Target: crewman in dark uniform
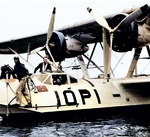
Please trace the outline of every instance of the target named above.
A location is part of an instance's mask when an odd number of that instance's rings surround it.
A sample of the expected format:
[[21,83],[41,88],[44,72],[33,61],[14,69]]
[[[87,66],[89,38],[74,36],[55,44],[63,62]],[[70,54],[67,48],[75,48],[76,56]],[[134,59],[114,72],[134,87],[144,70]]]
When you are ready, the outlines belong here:
[[[6,79],[6,73],[10,71],[13,71],[13,68],[9,66],[9,64],[2,66],[1,69],[1,75],[0,79]],[[8,74],[8,78],[10,79],[11,75],[12,74],[13,78],[17,78],[16,77],[14,73],[9,73],[11,74]]]
[[32,107],[31,102],[30,94],[29,93],[25,85],[26,85],[27,78],[27,74],[30,72],[26,69],[24,64],[20,63],[20,61],[18,57],[14,57],[15,67],[14,65],[14,70],[7,73],[12,73],[16,74],[19,81],[20,82],[17,88],[16,93],[16,97],[17,97],[16,99],[19,103],[20,105],[22,101],[21,100],[21,99],[22,94],[25,98],[28,104],[24,107]]
[[26,75],[30,72],[25,68],[25,65],[21,63],[20,62],[19,58],[18,57],[14,57],[14,60],[15,64],[13,72],[17,75],[18,80],[21,81],[22,78],[28,76]]
[[46,57],[44,57],[43,59],[43,63],[42,61],[35,69],[34,72],[35,74],[37,70],[40,69],[39,72],[43,73],[44,71],[49,70],[51,71],[51,69],[52,71],[51,66],[48,62],[48,58]]

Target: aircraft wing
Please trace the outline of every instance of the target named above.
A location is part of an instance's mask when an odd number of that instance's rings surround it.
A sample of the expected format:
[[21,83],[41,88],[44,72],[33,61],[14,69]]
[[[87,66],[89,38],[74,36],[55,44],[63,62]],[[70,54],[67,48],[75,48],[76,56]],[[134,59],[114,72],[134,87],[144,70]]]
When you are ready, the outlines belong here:
[[[86,21],[78,22],[72,25],[68,26],[64,26],[64,27],[59,29],[58,31],[62,32],[65,36],[68,35],[76,39],[77,39],[86,44],[88,44],[102,41],[102,27],[93,19]],[[103,17],[107,20],[107,21],[108,23],[110,19],[115,15],[117,14],[113,14],[111,15]]]
[[29,44],[30,46],[29,52],[30,51],[38,47],[44,46],[46,41],[47,36],[46,32],[45,34],[41,34],[27,37],[17,39],[9,40],[11,41],[0,42],[0,54],[13,54],[13,52],[7,48],[9,47],[18,53],[27,53]]
[[122,84],[125,85],[138,84],[150,83],[150,76],[141,76],[143,77],[139,77],[125,78],[122,82]]
[[[94,43],[98,41],[102,41],[102,27],[99,25],[93,20],[89,20],[87,21],[83,21],[70,26],[67,26],[57,30],[57,31],[62,32],[65,36],[68,35],[74,37],[74,38],[79,40],[85,43],[85,44]],[[17,39],[9,40],[11,41],[0,42],[0,54],[13,54],[13,52],[7,47],[9,47],[15,51],[15,52],[20,53],[27,53],[29,46],[29,51],[30,51],[36,48],[44,46],[46,42],[47,34],[48,33],[42,33],[44,34],[35,35],[27,37]],[[105,18],[107,21],[113,17],[114,13],[113,15],[107,16]]]

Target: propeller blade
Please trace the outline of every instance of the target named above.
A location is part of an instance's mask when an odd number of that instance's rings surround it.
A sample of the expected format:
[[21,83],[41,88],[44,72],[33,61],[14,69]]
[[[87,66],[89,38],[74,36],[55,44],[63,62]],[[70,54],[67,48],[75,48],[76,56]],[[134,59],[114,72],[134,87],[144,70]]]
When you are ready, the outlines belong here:
[[117,30],[119,27],[123,27],[129,25],[131,23],[145,11],[148,7],[148,6],[146,3],[145,5],[131,13],[130,15],[126,17],[119,23],[115,29],[113,29],[113,31]]
[[50,40],[54,27],[54,22],[55,18],[56,8],[54,7],[51,18],[48,30],[47,35],[47,39],[46,43],[47,45],[49,40]]
[[30,55],[34,54],[40,51],[44,48],[46,47],[44,45],[43,47],[39,47],[31,51],[30,50]]
[[[47,39],[46,43],[43,47],[39,47],[35,49],[30,52],[30,55],[34,54],[40,51],[44,48],[45,48],[45,47],[46,46],[46,48],[47,49],[49,48],[47,47],[48,43],[49,40],[51,36],[53,31],[54,25],[55,16],[56,8],[54,7],[51,18],[48,30],[47,35]],[[48,53],[51,51],[47,50],[48,51]],[[51,53],[50,54],[51,56]],[[53,58],[53,57],[52,56],[52,58]]]
[[54,28],[54,24],[55,16],[56,8],[54,7],[51,18],[48,30],[47,35],[46,48],[46,49],[50,56],[52,60],[56,67],[56,64],[54,59],[52,55],[50,49],[49,51],[48,43],[50,39]]
[[101,16],[95,13],[94,13],[92,9],[88,7],[87,9],[88,11],[99,25],[105,28],[109,31],[113,31],[112,30],[109,26],[107,22],[104,17]]
[[50,56],[54,64],[55,63],[56,64],[54,59],[48,46],[49,45],[46,45],[46,49]]

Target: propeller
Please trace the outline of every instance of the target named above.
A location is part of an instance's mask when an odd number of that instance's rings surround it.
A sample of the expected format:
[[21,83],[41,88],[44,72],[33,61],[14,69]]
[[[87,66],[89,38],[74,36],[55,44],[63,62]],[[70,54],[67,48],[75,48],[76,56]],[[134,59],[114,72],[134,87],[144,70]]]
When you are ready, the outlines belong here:
[[[104,64],[107,64],[106,66],[104,65],[104,77],[105,75],[108,79],[110,76],[110,72],[111,56],[111,52],[113,41],[113,36],[115,31],[118,31],[116,30],[122,27],[124,27],[130,24],[131,23],[145,11],[148,7],[148,5],[147,4],[143,6],[136,10],[126,17],[114,28],[113,29],[109,27],[109,26],[105,18],[100,15],[96,14],[92,9],[88,7],[87,9],[88,11],[92,16],[98,24],[104,28],[109,31],[110,35],[110,50],[106,50],[106,51],[108,53],[104,53],[104,59]],[[105,45],[103,46],[108,48],[107,46],[109,45],[105,43],[108,43],[106,42],[104,42],[105,41],[106,41],[106,37],[105,39],[103,35],[103,41],[104,44]],[[103,34],[106,35],[106,34],[107,33]],[[105,58],[109,58],[107,59],[105,59]],[[105,50],[103,51],[105,52]]]
[[56,8],[54,7],[51,18],[48,30],[47,34],[47,38],[46,43],[43,47],[39,47],[31,51],[30,54],[34,54],[40,51],[44,48],[48,46],[48,43],[51,37],[53,30],[54,26],[55,14]]
[[31,51],[30,50],[30,55],[34,54],[40,51],[45,48],[45,44],[43,47],[39,47]]
[[124,27],[130,24],[131,23],[145,11],[148,7],[148,6],[146,3],[145,5],[141,7],[133,12],[128,16],[125,18],[113,29],[110,28],[106,20],[103,16],[99,15],[94,12],[93,11],[92,9],[88,7],[87,9],[92,16],[99,25],[105,28],[111,33],[112,33],[118,29],[120,27]]
[[146,3],[145,5],[141,7],[133,12],[128,16],[123,19],[117,26],[116,29],[115,27],[113,31],[115,31],[120,27],[124,27],[130,24],[131,23],[143,13],[148,7],[148,6]]
[[48,42],[50,39],[54,28],[54,24],[55,18],[56,8],[54,7],[51,18],[48,30],[47,35],[47,39],[46,44],[48,44]]
[[51,37],[54,27],[55,16],[55,12],[56,8],[54,7],[51,18],[48,30],[47,34],[47,38],[45,48],[46,46],[47,51],[52,59],[52,60],[54,63],[55,65],[55,61],[49,49],[48,44],[49,41]]
[[50,56],[54,64],[55,68],[57,68],[58,69],[54,59],[48,46],[50,38],[51,38],[53,32],[54,26],[55,16],[56,8],[54,7],[50,21],[47,34],[47,38],[46,43],[43,47],[39,47],[35,49],[30,52],[30,56],[32,54],[34,54],[40,51],[45,48],[46,48],[47,52]]
[[[48,43],[51,37],[54,27],[54,22],[55,18],[56,8],[54,7],[51,18],[49,25],[48,31],[47,34],[47,38],[46,43],[43,47],[39,47],[35,49],[30,52],[30,56],[32,54],[34,54],[40,51],[46,47],[47,50],[48,46]],[[49,54],[49,51],[48,52]],[[51,53],[50,52],[50,54],[51,54]]]
[[94,13],[92,9],[88,7],[87,9],[89,12],[99,25],[105,28],[109,31],[113,31],[112,30],[109,26],[107,22],[104,17],[95,13]]

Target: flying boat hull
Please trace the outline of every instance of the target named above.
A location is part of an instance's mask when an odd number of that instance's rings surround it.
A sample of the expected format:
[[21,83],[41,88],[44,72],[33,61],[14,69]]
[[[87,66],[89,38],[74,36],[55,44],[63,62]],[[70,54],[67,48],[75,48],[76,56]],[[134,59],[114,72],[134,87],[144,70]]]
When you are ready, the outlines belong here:
[[[72,119],[81,118],[93,118],[98,117],[102,115],[104,116],[113,112],[113,113],[125,112],[130,113],[134,108],[138,108],[138,112],[142,112],[141,109],[149,107],[150,103],[150,95],[149,91],[150,81],[150,77],[148,76],[139,77],[135,82],[135,78],[121,79],[110,79],[108,83],[107,80],[99,78],[93,79],[76,79],[71,77],[65,73],[45,73],[47,74],[33,75],[31,77],[33,84],[34,82],[35,89],[31,90],[30,93],[32,107],[24,107],[27,103],[23,95],[22,95],[20,104],[16,104],[17,102],[15,97],[16,95],[11,91],[13,83],[14,82],[18,83],[16,79],[11,83],[9,87],[4,87],[6,88],[5,93],[1,94],[0,107],[0,115],[4,118],[14,120],[15,118],[20,119],[26,119],[45,120],[43,119],[56,120]],[[61,82],[57,79],[61,77],[62,78]],[[1,80],[5,85],[6,85],[5,81]]]

